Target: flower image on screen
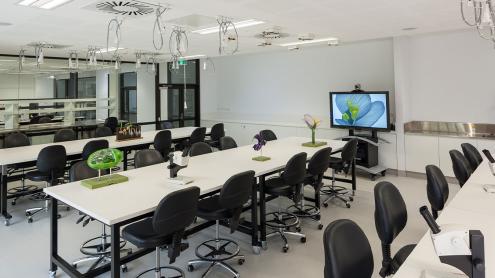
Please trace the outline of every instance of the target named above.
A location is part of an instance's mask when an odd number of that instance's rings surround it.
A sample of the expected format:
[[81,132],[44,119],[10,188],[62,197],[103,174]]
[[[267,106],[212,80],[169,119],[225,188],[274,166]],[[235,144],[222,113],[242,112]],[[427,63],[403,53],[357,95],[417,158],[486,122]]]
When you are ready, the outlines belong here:
[[388,128],[387,106],[388,104],[387,94],[383,93],[374,93],[370,94],[364,93],[339,93],[337,94],[331,94],[332,101],[332,123],[334,126],[371,128],[384,129]]

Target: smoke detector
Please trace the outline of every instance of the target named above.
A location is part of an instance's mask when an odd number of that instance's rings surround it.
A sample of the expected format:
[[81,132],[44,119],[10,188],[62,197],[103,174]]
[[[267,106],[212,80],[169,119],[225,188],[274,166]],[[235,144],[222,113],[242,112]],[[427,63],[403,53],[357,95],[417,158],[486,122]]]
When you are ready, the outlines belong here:
[[95,4],[85,7],[88,9],[95,10],[103,12],[117,15],[128,16],[139,16],[148,15],[154,12],[158,6],[156,5],[145,2],[133,0],[127,1],[100,1]]
[[253,37],[264,40],[257,46],[261,46],[263,47],[272,45],[272,41],[277,39],[284,38],[289,36],[289,34],[281,32],[281,28],[279,27],[272,27],[274,28],[267,29],[256,35]]

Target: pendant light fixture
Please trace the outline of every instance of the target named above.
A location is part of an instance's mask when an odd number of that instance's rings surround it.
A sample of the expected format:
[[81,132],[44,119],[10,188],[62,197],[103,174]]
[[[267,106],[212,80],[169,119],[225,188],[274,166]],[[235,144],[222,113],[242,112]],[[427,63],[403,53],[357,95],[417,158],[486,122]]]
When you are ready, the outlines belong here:
[[217,21],[219,25],[219,55],[225,54],[229,54],[231,55],[237,52],[239,47],[239,41],[238,43],[239,38],[238,34],[237,29],[232,19],[225,17],[218,17]]
[[461,0],[460,4],[461,16],[464,21],[468,26],[475,27],[481,37],[487,40],[490,40],[495,43],[495,10],[493,6],[492,0]]
[[142,63],[141,59],[142,57],[142,53],[140,52],[136,52],[136,61],[135,68],[137,69],[141,68],[141,63]]
[[71,69],[77,69],[79,68],[79,64],[78,55],[77,51],[71,51],[69,55],[68,63],[68,67]]
[[22,48],[19,52],[18,62],[19,72],[22,72],[24,64],[25,64],[25,50],[23,49]]
[[183,28],[179,26],[175,26],[171,33],[169,41],[169,50],[172,56],[182,57],[183,55],[184,57],[188,50],[188,38],[186,32]]

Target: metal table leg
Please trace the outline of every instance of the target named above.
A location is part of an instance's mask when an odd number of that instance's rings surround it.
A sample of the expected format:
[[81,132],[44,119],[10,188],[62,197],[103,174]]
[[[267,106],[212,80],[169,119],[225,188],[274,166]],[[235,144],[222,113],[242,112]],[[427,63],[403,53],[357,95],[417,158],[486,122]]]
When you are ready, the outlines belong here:
[[251,219],[252,231],[251,229],[252,237],[252,247],[255,254],[259,254],[260,252],[260,244],[258,234],[259,230],[258,221],[258,209],[257,186],[256,179],[254,179],[253,182],[253,186],[251,200]]
[[7,177],[7,167],[3,165],[1,167],[1,171],[0,194],[0,210],[1,214],[4,218],[5,224],[7,227],[10,223],[10,219],[13,217],[7,212]]
[[111,277],[114,278],[120,278],[120,269],[121,265],[120,254],[120,225],[118,224],[113,224],[115,225],[111,225]]
[[128,153],[127,149],[123,149],[123,156],[124,154],[123,161],[123,170],[126,171],[128,167]]
[[49,276],[50,278],[55,277],[56,272],[57,270],[57,266],[55,262],[54,261],[54,257],[58,256],[58,203],[57,199],[53,198],[51,198],[51,204],[50,225],[51,223],[50,232],[50,261]]
[[267,249],[266,238],[267,233],[266,228],[266,200],[264,191],[265,181],[265,176],[261,176],[260,178],[259,176],[259,184],[260,204],[260,226],[261,242],[262,248]]

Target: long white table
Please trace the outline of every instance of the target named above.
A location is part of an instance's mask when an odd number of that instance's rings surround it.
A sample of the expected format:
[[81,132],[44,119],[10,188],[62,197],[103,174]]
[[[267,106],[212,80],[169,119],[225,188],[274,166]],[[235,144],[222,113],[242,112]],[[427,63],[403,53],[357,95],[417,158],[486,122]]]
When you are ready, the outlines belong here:
[[[481,230],[484,236],[485,252],[485,273],[487,278],[495,277],[495,223],[493,218],[495,214],[495,194],[486,193],[482,186],[486,184],[495,184],[495,178],[491,173],[486,159],[476,170],[466,183],[442,212],[437,220],[440,225],[445,224],[454,224],[463,226],[471,230]],[[420,278],[423,272],[429,275],[428,278],[441,278],[464,277],[462,272],[453,267],[441,263],[436,253],[431,238],[429,230],[423,237],[405,262],[394,276],[402,278]]]
[[[133,140],[121,141],[116,141],[116,136],[101,137],[99,138],[83,139],[64,142],[43,144],[4,149],[0,149],[0,165],[1,169],[0,198],[0,208],[1,214],[5,219],[5,224],[8,225],[11,216],[7,211],[7,185],[8,179],[7,175],[9,167],[18,163],[29,162],[35,162],[39,153],[44,148],[51,145],[62,145],[66,148],[67,156],[76,156],[81,154],[84,146],[90,141],[98,139],[107,139],[110,147],[120,149],[124,151],[124,170],[127,170],[127,154],[128,150],[141,146],[144,146],[152,144],[155,136],[159,131],[157,131],[147,131],[142,133],[142,138]],[[188,138],[196,127],[185,127],[179,128],[170,129],[172,136],[172,140],[176,141]],[[206,133],[210,133],[208,129]]]
[[[171,183],[167,179],[169,175],[167,167],[168,162],[156,165],[132,170],[120,173],[130,178],[128,182],[118,184],[95,190],[90,190],[82,186],[80,182],[70,183],[51,187],[43,190],[53,198],[51,217],[51,241],[52,246],[50,272],[54,273],[58,266],[73,277],[77,277],[81,275],[76,269],[72,269],[57,253],[57,201],[60,201],[106,224],[111,227],[112,257],[111,266],[104,266],[90,273],[86,273],[84,277],[93,277],[111,268],[112,277],[120,277],[120,265],[145,253],[134,252],[130,258],[125,257],[121,259],[118,250],[121,226],[150,215],[154,210],[161,199],[168,194],[185,187]],[[309,158],[321,148],[311,148],[300,146],[304,142],[308,142],[307,138],[292,137],[268,142],[263,149],[263,155],[271,157],[269,161],[261,162],[253,161],[252,157],[259,155],[249,145],[233,149],[203,155],[190,158],[188,167],[180,171],[181,175],[193,178],[194,182],[185,186],[199,186],[202,197],[218,190],[232,175],[249,170],[254,170],[258,180],[282,169],[291,157],[300,152],[306,152]],[[258,226],[257,211],[257,192],[253,189],[251,212],[251,231],[253,248],[258,248],[261,244],[258,239],[258,229],[263,233],[264,209],[264,202],[260,199],[260,228]],[[339,152],[346,142],[331,140],[325,140],[335,152]],[[260,198],[264,200],[264,194],[260,194]],[[256,184],[252,184],[256,190]]]

